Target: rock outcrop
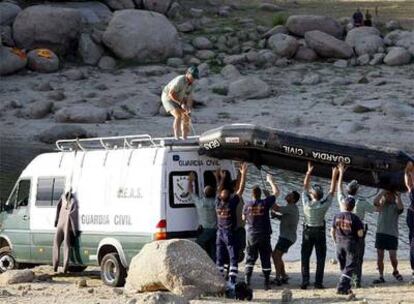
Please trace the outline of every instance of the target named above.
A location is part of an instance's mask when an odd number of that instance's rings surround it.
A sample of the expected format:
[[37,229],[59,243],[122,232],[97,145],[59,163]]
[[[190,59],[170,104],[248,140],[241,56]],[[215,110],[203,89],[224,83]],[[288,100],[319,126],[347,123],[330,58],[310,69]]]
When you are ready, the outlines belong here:
[[304,37],[305,33],[311,31],[317,30],[328,34],[340,39],[343,35],[343,27],[334,19],[326,16],[314,15],[292,15],[287,19],[286,26],[288,28],[289,32],[297,36]]
[[346,59],[352,57],[353,51],[351,47],[347,43],[321,31],[310,31],[305,34],[305,39],[308,46],[314,50],[320,57],[327,58],[331,58]]

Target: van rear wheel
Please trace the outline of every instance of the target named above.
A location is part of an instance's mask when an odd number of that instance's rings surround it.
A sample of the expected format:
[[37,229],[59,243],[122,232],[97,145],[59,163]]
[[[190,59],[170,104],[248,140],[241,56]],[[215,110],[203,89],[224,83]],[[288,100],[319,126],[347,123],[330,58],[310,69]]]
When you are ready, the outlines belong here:
[[114,287],[119,287],[124,285],[127,272],[125,267],[123,266],[117,253],[107,253],[103,258],[101,262],[101,278],[104,283],[109,286]]
[[17,269],[18,267],[18,263],[17,263],[12,255],[9,247],[4,247],[0,249],[0,273],[3,273],[9,270]]

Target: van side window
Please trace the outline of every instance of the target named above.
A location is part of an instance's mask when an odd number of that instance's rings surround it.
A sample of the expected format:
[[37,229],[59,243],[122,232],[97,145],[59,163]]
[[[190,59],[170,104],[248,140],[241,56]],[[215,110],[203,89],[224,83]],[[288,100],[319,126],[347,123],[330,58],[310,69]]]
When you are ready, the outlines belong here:
[[18,185],[11,197],[9,204],[18,207],[23,207],[27,206],[29,202],[30,190],[31,181],[27,179],[24,179],[19,181]]
[[198,178],[198,174],[194,171],[181,171],[179,172],[171,172],[169,176],[169,202],[171,208],[186,208],[195,207],[191,199],[191,197],[188,191],[188,177],[191,172],[195,174],[195,179],[193,187],[194,191],[194,195],[199,195]]
[[60,197],[63,193],[65,184],[65,178],[61,177],[49,177],[45,178],[38,178],[37,188],[36,201],[35,206],[42,207],[51,207],[56,206],[58,202]]
[[[211,186],[214,188],[216,188],[218,186],[214,175],[214,171],[204,171],[203,175],[204,181],[204,187],[207,186]],[[231,182],[230,178],[229,180],[225,182],[225,186],[226,186]],[[230,177],[230,172],[226,170],[228,176]]]

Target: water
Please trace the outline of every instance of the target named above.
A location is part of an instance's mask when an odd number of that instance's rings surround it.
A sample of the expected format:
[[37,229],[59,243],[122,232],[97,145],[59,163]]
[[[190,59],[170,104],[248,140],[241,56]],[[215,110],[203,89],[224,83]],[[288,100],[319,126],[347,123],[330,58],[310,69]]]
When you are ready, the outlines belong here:
[[[24,145],[20,143],[12,142],[5,142],[3,139],[0,144],[0,198],[4,201],[8,196],[21,172],[30,161],[38,154],[53,151],[54,146],[46,147],[43,145]],[[303,175],[297,173],[281,170],[272,169],[271,171],[281,189],[281,194],[278,200],[278,204],[285,204],[284,197],[287,193],[294,190],[301,192],[303,183]],[[367,259],[376,259],[375,240],[375,231],[377,214],[367,214],[365,220],[370,228],[366,240],[366,251],[365,255]],[[406,210],[400,217],[400,227],[399,249],[398,254],[401,259],[408,259],[409,255],[408,234],[408,228],[405,221],[406,217]],[[252,186],[258,184],[262,186],[265,181],[266,172],[261,172],[252,165],[250,165],[249,170],[245,194],[245,200],[251,195],[251,190]],[[339,211],[338,203],[335,199],[326,216],[327,228],[327,246],[328,250],[327,255],[328,259],[335,257],[334,245],[329,235],[328,227],[331,225],[333,216]],[[300,250],[303,216],[300,202],[298,202],[300,213],[300,223],[298,227],[298,240],[291,248],[286,257],[287,260],[300,260]],[[273,231],[272,241],[275,245],[279,232],[279,221],[273,219],[272,223]],[[365,196],[372,196],[376,194],[376,189],[368,188],[363,188],[361,193]],[[316,181],[323,185],[326,190],[329,186],[329,180],[314,178],[313,181]],[[408,197],[404,193],[403,198],[404,205],[408,207]]]

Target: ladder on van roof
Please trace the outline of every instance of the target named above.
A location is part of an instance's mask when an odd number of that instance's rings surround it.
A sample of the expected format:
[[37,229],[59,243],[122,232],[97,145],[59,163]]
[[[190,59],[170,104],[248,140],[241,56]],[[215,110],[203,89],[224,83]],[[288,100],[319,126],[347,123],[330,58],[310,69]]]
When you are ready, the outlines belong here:
[[131,135],[119,136],[105,137],[65,139],[56,141],[56,146],[59,151],[64,152],[82,150],[80,151],[101,150],[130,149],[134,149],[146,147],[184,146],[197,146],[199,137],[197,136],[191,136],[184,140],[176,139],[172,137],[160,137],[154,138],[147,134],[142,134],[138,135]]

